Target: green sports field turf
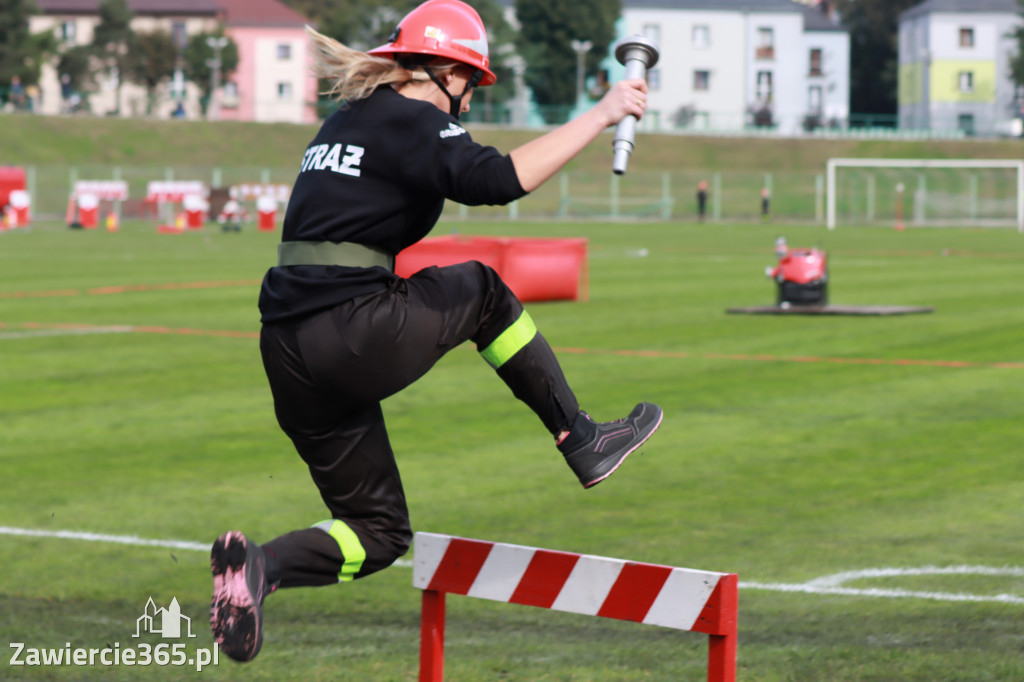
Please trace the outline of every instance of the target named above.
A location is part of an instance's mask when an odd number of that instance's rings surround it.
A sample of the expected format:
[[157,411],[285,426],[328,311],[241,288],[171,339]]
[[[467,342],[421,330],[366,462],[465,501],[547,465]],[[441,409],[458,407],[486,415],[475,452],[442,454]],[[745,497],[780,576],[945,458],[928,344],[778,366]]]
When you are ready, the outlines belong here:
[[[623,416],[638,399],[659,402],[667,415],[659,432],[610,479],[591,491],[581,490],[542,428],[469,346],[452,352],[424,379],[384,404],[416,529],[649,562],[740,574],[739,679],[750,681],[1024,680],[1024,568],[1021,509],[1024,504],[1024,236],[1008,230],[839,229],[771,225],[448,223],[464,234],[589,237],[589,301],[529,304],[530,313],[556,350],[584,408],[600,420]],[[0,234],[0,639],[38,649],[137,649],[162,643],[158,634],[133,637],[149,597],[161,608],[176,598],[196,637],[181,640],[189,657],[213,645],[206,624],[210,584],[206,546],[225,529],[238,528],[260,541],[323,519],[325,511],[297,455],[277,428],[259,359],[256,294],[279,236],[254,232],[157,235],[152,224],[129,224],[116,234],[51,226]],[[81,679],[412,680],[417,672],[419,595],[404,564],[352,585],[278,592],[267,601],[264,652],[245,667],[222,659],[198,673],[190,666],[19,666],[0,660],[0,679]],[[448,598],[448,680],[702,680],[705,674],[706,636],[453,596]],[[774,291],[762,274],[780,233],[794,246],[824,246],[831,257],[833,303],[934,306],[933,314],[882,318],[727,315],[726,308],[772,303]],[[102,535],[181,541],[179,545],[127,546]]]

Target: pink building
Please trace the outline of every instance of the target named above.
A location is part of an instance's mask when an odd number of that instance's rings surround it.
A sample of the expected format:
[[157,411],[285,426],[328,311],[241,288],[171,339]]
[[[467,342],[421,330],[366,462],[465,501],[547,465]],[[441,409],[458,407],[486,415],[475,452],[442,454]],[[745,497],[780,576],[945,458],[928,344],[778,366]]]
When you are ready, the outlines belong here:
[[[309,42],[304,29],[306,19],[277,0],[127,0],[133,15],[132,28],[137,31],[163,30],[172,34],[176,40],[186,40],[198,34],[214,32],[221,24],[239,49],[239,64],[236,71],[227,75],[215,101],[220,104],[211,111],[213,117],[230,120],[307,123],[316,121],[317,83],[311,72]],[[100,0],[36,0],[40,12],[31,18],[30,29],[33,33],[52,32],[62,49],[91,43],[99,17]],[[145,91],[134,83],[121,83],[121,102],[116,101],[117,78],[112,74],[97,75],[97,90],[90,95],[92,111],[98,115],[119,109],[123,115],[145,115],[149,105]],[[44,65],[40,84],[44,94],[40,109],[41,113],[56,114],[62,111],[60,79],[54,61]],[[163,118],[170,116],[178,100],[169,81],[158,90],[153,115]],[[199,89],[195,83],[186,83],[184,103],[188,119],[200,116]]]
[[215,0],[222,8],[226,34],[236,43],[239,51],[238,69],[226,77],[220,99],[219,118],[226,120],[308,123],[317,121],[317,81],[311,71],[310,42],[305,32],[306,19],[277,0]]

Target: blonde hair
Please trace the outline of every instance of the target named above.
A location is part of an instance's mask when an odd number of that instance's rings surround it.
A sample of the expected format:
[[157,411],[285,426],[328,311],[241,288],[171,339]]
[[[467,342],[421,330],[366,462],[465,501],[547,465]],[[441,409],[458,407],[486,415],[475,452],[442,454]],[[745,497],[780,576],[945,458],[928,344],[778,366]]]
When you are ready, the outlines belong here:
[[351,101],[366,98],[381,85],[394,85],[400,88],[411,81],[426,81],[430,78],[420,67],[429,66],[432,71],[445,72],[455,68],[460,62],[438,59],[430,55],[403,55],[401,59],[372,55],[349,47],[306,26],[306,32],[312,40],[315,75],[328,81],[329,87],[322,93],[338,101]]

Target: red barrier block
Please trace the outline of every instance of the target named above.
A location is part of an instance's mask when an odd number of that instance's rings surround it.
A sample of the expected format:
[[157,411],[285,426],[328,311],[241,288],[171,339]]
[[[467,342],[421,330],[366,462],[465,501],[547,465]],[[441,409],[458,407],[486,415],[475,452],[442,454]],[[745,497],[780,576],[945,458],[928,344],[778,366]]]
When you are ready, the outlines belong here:
[[502,265],[503,251],[502,240],[498,238],[476,237],[443,236],[427,238],[400,252],[396,258],[395,273],[402,277],[407,277],[427,267],[434,266],[442,267],[475,260],[493,268],[500,273]]
[[397,255],[395,273],[405,278],[429,266],[446,266],[475,260],[493,268],[521,301],[579,300],[581,279],[583,283],[583,299],[587,297],[587,240],[583,238],[546,239],[542,238],[466,237],[454,235],[424,239]]
[[505,246],[505,256],[502,269],[498,273],[521,301],[579,300],[581,278],[586,288],[587,276],[587,239],[509,239]]

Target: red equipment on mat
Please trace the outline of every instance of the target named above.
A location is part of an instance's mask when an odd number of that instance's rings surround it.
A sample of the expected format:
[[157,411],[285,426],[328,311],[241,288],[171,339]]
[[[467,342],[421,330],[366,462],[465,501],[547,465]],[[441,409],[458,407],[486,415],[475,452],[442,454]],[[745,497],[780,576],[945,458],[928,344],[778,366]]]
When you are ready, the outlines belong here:
[[775,281],[777,286],[777,305],[786,308],[793,306],[825,306],[828,302],[828,276],[827,255],[825,251],[814,248],[790,249],[784,237],[779,237],[775,244],[775,254],[778,261],[776,267],[766,267],[766,275]]

